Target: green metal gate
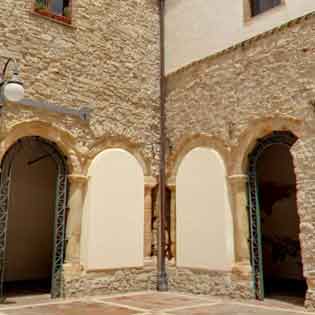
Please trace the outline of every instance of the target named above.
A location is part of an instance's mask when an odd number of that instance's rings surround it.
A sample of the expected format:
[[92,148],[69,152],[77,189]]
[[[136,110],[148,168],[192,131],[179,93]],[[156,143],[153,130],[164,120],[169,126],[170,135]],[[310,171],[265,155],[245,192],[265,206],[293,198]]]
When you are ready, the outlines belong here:
[[264,280],[263,265],[262,242],[261,215],[260,210],[259,191],[257,175],[257,163],[262,153],[269,147],[273,145],[284,145],[290,148],[294,144],[297,139],[291,132],[285,131],[273,131],[270,135],[258,140],[256,145],[252,152],[248,158],[248,206],[249,214],[250,236],[251,261],[252,265],[255,294],[256,298],[260,300],[264,300]]
[[54,232],[53,263],[51,285],[51,294],[52,298],[60,297],[62,288],[62,268],[64,260],[65,250],[65,222],[67,198],[67,189],[68,185],[67,176],[67,169],[65,157],[59,151],[54,143],[37,136],[33,136],[20,139],[8,150],[3,159],[1,165],[0,190],[0,298],[2,302],[5,300],[4,287],[6,263],[7,232],[8,228],[10,192],[10,185],[12,173],[12,166],[15,158],[23,146],[31,146],[35,143],[40,145],[48,155],[55,161],[57,168],[56,195],[55,209]]

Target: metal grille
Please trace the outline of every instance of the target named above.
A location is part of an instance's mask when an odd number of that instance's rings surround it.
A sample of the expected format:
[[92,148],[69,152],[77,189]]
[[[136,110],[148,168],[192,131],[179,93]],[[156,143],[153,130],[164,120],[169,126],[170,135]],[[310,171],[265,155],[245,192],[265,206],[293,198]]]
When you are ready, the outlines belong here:
[[65,160],[58,150],[50,143],[42,139],[41,138],[41,142],[44,148],[47,152],[53,158],[56,163],[58,170],[56,185],[55,210],[54,245],[53,260],[52,281],[52,285],[51,294],[52,298],[56,298],[61,296],[62,292],[63,283],[62,278],[63,265],[65,253],[65,218],[66,214],[67,194],[67,172]]
[[35,144],[39,143],[44,150],[52,157],[56,164],[57,168],[56,195],[55,212],[53,264],[51,288],[51,295],[53,298],[60,297],[62,293],[62,268],[64,260],[65,244],[65,221],[67,197],[67,188],[68,184],[67,177],[67,171],[66,162],[64,156],[60,153],[55,144],[39,137],[35,137],[26,137],[21,139],[9,149],[2,162],[0,184],[0,297],[3,302],[5,298],[4,291],[4,285],[6,261],[6,255],[7,235],[9,214],[10,184],[12,172],[12,166],[15,158],[23,145],[31,147]]
[[250,235],[251,260],[252,264],[254,285],[256,298],[260,300],[264,300],[264,285],[263,266],[261,221],[259,197],[259,190],[257,176],[257,162],[264,151],[269,147],[273,145],[283,145],[291,147],[297,139],[292,133],[284,131],[276,131],[271,134],[257,141],[255,148],[249,156],[248,181],[248,207],[249,213]]
[[7,152],[5,156],[1,165],[0,191],[0,302],[4,302],[4,281],[5,277],[6,257],[7,231],[8,227],[8,214],[10,195],[11,170],[14,157],[20,150],[22,146],[20,141],[18,142]]

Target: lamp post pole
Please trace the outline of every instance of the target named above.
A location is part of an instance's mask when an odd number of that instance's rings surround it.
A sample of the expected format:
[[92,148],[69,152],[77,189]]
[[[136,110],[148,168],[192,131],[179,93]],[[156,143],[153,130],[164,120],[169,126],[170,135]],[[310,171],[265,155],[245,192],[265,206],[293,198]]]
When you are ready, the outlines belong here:
[[157,287],[158,291],[168,291],[168,283],[166,270],[165,253],[165,225],[166,203],[166,190],[165,167],[165,145],[166,141],[165,122],[166,117],[165,112],[166,89],[165,82],[165,47],[164,43],[165,31],[165,0],[159,0],[160,31],[160,101],[160,183],[159,187],[160,191],[160,222],[159,226],[158,267],[158,276]]

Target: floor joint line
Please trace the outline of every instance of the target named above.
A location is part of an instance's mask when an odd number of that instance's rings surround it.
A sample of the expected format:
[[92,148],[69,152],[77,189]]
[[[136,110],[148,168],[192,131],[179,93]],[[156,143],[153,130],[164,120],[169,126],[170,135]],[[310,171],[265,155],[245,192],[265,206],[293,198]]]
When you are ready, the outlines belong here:
[[245,306],[253,308],[257,308],[266,309],[270,310],[271,309],[275,311],[279,311],[292,313],[307,314],[315,314],[315,312],[305,311],[307,310],[291,309],[278,306],[264,305],[254,304],[243,302],[233,302],[233,301],[229,303],[231,304]]
[[162,309],[163,312],[169,312],[183,310],[187,309],[191,309],[201,307],[209,307],[217,305],[222,304],[221,302],[217,302],[213,303],[204,303],[192,305],[178,307],[165,309]]
[[115,306],[123,308],[126,308],[132,310],[138,311],[144,313],[142,312],[146,312],[150,311],[149,309],[145,309],[132,306],[124,304],[122,304],[114,302],[106,301],[95,299],[91,300],[95,302],[95,303],[99,303],[101,304]]

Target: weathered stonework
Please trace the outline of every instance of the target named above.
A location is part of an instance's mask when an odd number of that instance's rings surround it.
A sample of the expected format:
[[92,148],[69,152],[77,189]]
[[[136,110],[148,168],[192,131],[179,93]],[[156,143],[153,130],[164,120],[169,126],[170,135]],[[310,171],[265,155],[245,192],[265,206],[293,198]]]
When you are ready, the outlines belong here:
[[[83,122],[73,117],[6,103],[0,114],[0,158],[21,137],[37,135],[54,142],[67,157],[70,183],[70,220],[67,234],[69,241],[64,274],[63,296],[79,296],[152,289],[156,288],[156,264],[146,265],[142,268],[88,272],[80,266],[80,221],[87,170],[94,157],[106,148],[124,148],[134,155],[141,165],[146,179],[146,219],[150,222],[151,191],[156,183],[153,179],[159,172],[159,125],[160,67],[158,2],[149,0],[93,0],[73,0],[73,25],[69,27],[32,14],[32,0],[5,0],[1,2],[0,21],[0,66],[10,56],[18,60],[27,98],[52,102],[64,106],[78,107],[85,104],[92,109],[90,122]],[[168,267],[170,290],[248,298],[253,297],[249,252],[245,245],[247,238],[246,224],[246,185],[247,155],[255,145],[257,139],[275,130],[291,130],[299,139],[292,148],[297,179],[297,193],[304,273],[308,283],[306,306],[315,310],[315,243],[314,239],[315,221],[314,209],[315,201],[315,133],[314,114],[315,76],[315,18],[311,15],[306,18],[193,64],[169,75],[167,100],[168,174],[171,189],[172,223],[176,219],[174,178],[180,161],[188,151],[197,146],[210,146],[220,153],[226,165],[234,216],[236,248],[236,263],[230,272],[204,271]],[[145,232],[145,252],[149,256],[152,239],[149,222]],[[177,233],[173,223],[172,238]],[[175,253],[175,243],[171,244]]]
[[0,64],[4,64],[6,57],[16,57],[21,68],[21,77],[25,85],[26,97],[38,100],[43,100],[66,106],[76,107],[86,105],[92,109],[90,123],[84,123],[73,117],[31,109],[15,104],[6,104],[1,113],[1,138],[5,137],[11,130],[22,122],[33,121],[41,121],[66,132],[74,139],[73,148],[82,159],[97,143],[111,138],[132,143],[151,165],[155,174],[158,167],[159,111],[159,24],[157,3],[148,0],[123,2],[119,1],[95,1],[92,6],[89,1],[83,0],[73,1],[73,26],[68,27],[32,14],[33,1],[21,0],[14,2],[5,0],[0,15],[1,24]]
[[315,308],[313,300],[314,302],[315,298],[315,291],[311,290],[308,290],[306,298],[305,307],[310,311],[314,312]]
[[[16,58],[20,67],[20,74],[25,88],[26,98],[45,101],[74,108],[88,106],[91,110],[90,120],[86,123],[75,117],[32,108],[6,102],[0,113],[0,158],[21,137],[37,135],[54,142],[67,158],[70,184],[69,199],[70,212],[68,217],[67,232],[68,243],[64,276],[64,295],[68,296],[150,289],[149,279],[156,270],[153,266],[137,269],[91,274],[85,273],[80,264],[80,237],[82,208],[85,195],[85,184],[88,167],[97,154],[108,148],[123,148],[135,156],[143,168],[146,188],[156,185],[156,177],[158,173],[159,151],[160,62],[158,2],[147,0],[116,1],[106,0],[77,0],[73,1],[72,26],[62,25],[40,16],[32,14],[33,0],[5,0],[1,2],[0,23],[0,67],[10,57]],[[146,196],[146,220],[151,221],[149,213],[150,196]],[[145,242],[147,255],[149,251],[151,239],[146,229]]]
[[68,274],[65,271],[64,292],[64,297],[78,297],[119,293],[123,293],[136,291],[155,290],[156,288],[156,280],[157,278],[155,265],[150,264],[142,268],[134,268],[115,270],[109,270],[102,272],[92,273],[73,273],[72,269]]
[[[145,264],[144,268],[134,268],[115,270],[108,270],[101,272],[77,272],[70,266],[65,265],[65,276],[63,292],[65,297],[76,297],[122,293],[126,292],[150,290],[156,290],[157,280],[156,264],[152,261]],[[234,298],[239,298],[248,299],[253,298],[253,293],[251,280],[246,277],[241,277],[235,273],[220,271],[214,271],[200,270],[185,268],[176,268],[174,264],[170,263],[167,266],[169,286],[169,291],[180,292],[188,292],[194,294],[218,296],[228,296]]]
[[233,298],[239,298],[248,299],[253,297],[253,291],[251,286],[251,282],[246,279],[235,281],[233,274],[231,272],[199,270],[184,268],[177,268],[174,266],[168,268],[169,286],[171,291],[186,292],[194,294],[210,295],[215,296],[229,296]]
[[[247,225],[246,194],[246,185],[235,184],[235,179],[247,175],[247,156],[255,146],[257,140],[275,130],[289,130],[297,136],[298,140],[291,149],[297,180],[297,192],[298,212],[300,219],[300,238],[302,250],[303,271],[308,284],[308,290],[305,306],[312,310],[315,306],[313,273],[315,269],[314,214],[315,197],[314,188],[315,134],[314,121],[315,117],[313,104],[315,92],[315,60],[314,56],[315,38],[315,18],[313,13],[305,17],[212,56],[187,66],[168,76],[167,108],[167,134],[169,142],[168,163],[168,174],[170,181],[174,180],[182,154],[192,149],[191,143],[195,142],[197,146],[212,147],[220,153],[226,164],[230,187],[230,194],[234,214],[239,214],[234,219],[234,239],[242,241],[236,245],[236,266],[247,266],[250,276],[249,253],[248,246],[242,246],[246,243],[248,232],[243,228]],[[235,277],[230,278],[230,286],[238,287],[242,282],[238,276],[238,267],[231,272]],[[222,294],[230,295],[226,276],[219,279]],[[190,281],[181,280],[180,287],[192,291]],[[245,287],[251,288],[249,277]],[[183,279],[191,277],[186,275],[179,278]],[[254,296],[252,292],[246,296]],[[183,274],[178,270],[178,275]]]

